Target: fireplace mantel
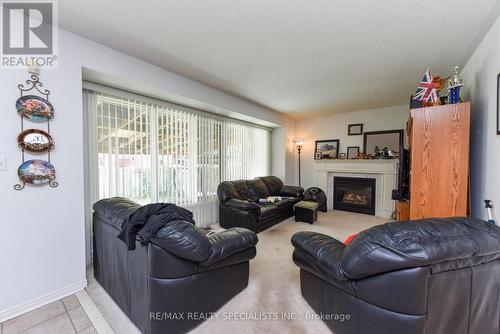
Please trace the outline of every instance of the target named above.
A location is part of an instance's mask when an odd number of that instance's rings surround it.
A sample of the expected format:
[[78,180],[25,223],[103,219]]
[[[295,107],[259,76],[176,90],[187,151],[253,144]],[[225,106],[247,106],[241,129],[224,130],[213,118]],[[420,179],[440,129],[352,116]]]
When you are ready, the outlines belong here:
[[364,160],[342,160],[337,159],[333,160],[319,160],[315,161],[316,165],[318,187],[325,190],[328,199],[327,204],[328,209],[333,209],[333,200],[334,178],[336,176],[356,177],[367,178],[374,178],[376,181],[376,202],[375,215],[384,218],[389,218],[395,209],[395,203],[391,198],[392,190],[397,187],[398,162],[396,159]]

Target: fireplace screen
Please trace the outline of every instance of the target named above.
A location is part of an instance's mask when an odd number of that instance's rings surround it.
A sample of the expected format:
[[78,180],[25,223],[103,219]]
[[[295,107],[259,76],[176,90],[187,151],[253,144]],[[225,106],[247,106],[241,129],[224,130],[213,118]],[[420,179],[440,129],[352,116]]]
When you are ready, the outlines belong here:
[[334,209],[353,212],[375,215],[375,179],[371,178],[360,178],[338,177],[334,177]]

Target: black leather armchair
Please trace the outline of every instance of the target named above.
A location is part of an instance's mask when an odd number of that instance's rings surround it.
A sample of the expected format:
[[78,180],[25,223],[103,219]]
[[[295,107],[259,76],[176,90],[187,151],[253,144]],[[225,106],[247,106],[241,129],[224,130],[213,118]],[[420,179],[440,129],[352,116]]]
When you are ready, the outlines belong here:
[[323,314],[349,315],[349,320],[341,321],[337,318],[323,319],[335,334],[351,334],[355,333],[372,334],[398,333],[413,334],[446,333],[474,333],[495,334],[500,332],[500,227],[479,220],[468,218],[450,218],[388,223],[363,231],[347,246],[334,238],[314,232],[298,232],[291,238],[294,247],[293,260],[300,268],[301,290],[303,296],[316,312]]
[[[219,221],[221,226],[225,228],[236,227],[243,227],[258,233],[276,224],[293,215],[293,206],[302,199],[304,189],[300,187],[283,185],[282,181],[278,178],[274,176],[267,176],[248,180],[227,181],[221,183],[218,187],[217,194],[220,202],[219,207]],[[279,196],[284,198],[281,201],[273,203],[262,204],[258,202],[259,199],[268,197],[269,196]]]
[[[215,311],[247,286],[249,273],[249,260],[256,256],[257,234],[242,228],[235,228],[216,233],[211,233],[185,221],[173,221],[158,231],[149,244],[144,244],[137,240],[135,250],[128,250],[126,245],[117,237],[123,223],[140,205],[123,198],[112,198],[99,201],[94,206],[93,222],[94,236],[94,275],[97,280],[137,327],[144,333],[185,333],[202,322],[202,317],[188,318],[188,314],[208,315]],[[174,319],[174,315],[182,315],[182,318]]]

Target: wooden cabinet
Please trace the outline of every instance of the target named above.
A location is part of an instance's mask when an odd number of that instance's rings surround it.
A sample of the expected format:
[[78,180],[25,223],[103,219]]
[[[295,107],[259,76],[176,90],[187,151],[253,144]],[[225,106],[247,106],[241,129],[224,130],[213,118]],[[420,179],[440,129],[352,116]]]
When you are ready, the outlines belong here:
[[396,220],[399,221],[405,221],[410,219],[410,202],[408,201],[398,201],[400,200],[396,201]]
[[470,109],[470,103],[455,104],[415,109],[410,110],[410,119],[408,123],[409,144],[411,160],[410,193],[410,219],[416,219],[436,217],[463,216],[468,215],[468,191],[469,157]]

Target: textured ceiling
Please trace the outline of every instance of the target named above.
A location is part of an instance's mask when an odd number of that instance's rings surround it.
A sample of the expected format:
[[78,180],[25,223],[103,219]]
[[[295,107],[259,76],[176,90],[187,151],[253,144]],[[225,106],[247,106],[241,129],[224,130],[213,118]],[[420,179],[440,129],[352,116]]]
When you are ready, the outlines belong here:
[[447,75],[452,66],[462,63],[497,11],[496,0],[385,0],[381,1],[365,0],[166,0],[162,1],[144,0],[105,1],[101,0],[69,1],[60,1],[60,26],[64,29],[203,83],[275,110],[298,116],[352,111],[407,103],[427,67],[431,67],[433,74]]

